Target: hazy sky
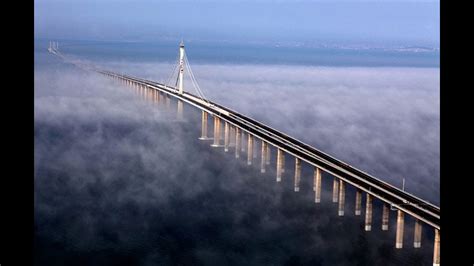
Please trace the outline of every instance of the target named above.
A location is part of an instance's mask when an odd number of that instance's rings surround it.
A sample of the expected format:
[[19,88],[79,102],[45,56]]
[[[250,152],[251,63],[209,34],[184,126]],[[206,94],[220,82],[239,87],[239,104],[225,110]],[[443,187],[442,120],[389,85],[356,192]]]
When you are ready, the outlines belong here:
[[35,38],[114,40],[156,40],[164,38],[173,38],[240,41],[315,41],[357,44],[408,45],[418,45],[439,46],[439,1],[273,1],[269,0],[249,1],[157,1],[139,0],[135,1],[113,0],[80,1],[76,0],[35,0]]

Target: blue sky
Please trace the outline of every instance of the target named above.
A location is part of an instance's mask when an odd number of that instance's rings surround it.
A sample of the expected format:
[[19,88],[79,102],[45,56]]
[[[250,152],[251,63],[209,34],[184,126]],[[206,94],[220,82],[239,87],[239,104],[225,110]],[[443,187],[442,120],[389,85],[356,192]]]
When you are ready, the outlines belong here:
[[439,47],[439,1],[433,1],[272,1],[268,0],[252,1],[155,1],[139,0],[135,1],[103,0],[89,1],[67,0],[35,0],[35,38],[111,40],[145,40],[150,41],[168,38],[174,39],[178,38],[204,40],[252,42],[312,42],[389,45],[417,45]]

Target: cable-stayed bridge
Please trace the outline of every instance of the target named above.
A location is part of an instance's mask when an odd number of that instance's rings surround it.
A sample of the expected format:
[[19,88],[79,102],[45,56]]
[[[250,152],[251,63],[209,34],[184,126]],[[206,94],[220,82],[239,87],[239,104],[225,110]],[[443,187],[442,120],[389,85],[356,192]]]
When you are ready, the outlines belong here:
[[[242,154],[247,156],[247,164],[252,165],[259,156],[260,172],[265,173],[270,164],[272,152],[276,152],[276,182],[281,182],[284,173],[289,170],[285,166],[285,158],[289,157],[295,160],[293,172],[294,191],[299,192],[300,188],[302,163],[312,166],[314,170],[313,181],[314,201],[317,205],[321,200],[322,172],[329,173],[333,177],[332,196],[332,202],[338,203],[337,215],[342,216],[346,215],[345,208],[346,186],[352,186],[356,188],[354,215],[359,216],[363,212],[362,197],[365,196],[365,230],[370,232],[373,228],[373,200],[381,201],[383,205],[381,230],[388,231],[390,219],[390,210],[397,210],[395,248],[404,248],[405,214],[414,218],[413,248],[421,248],[422,223],[434,230],[434,236],[433,265],[440,265],[440,208],[435,205],[413,195],[356,168],[290,136],[238,112],[207,99],[198,85],[186,56],[183,41],[179,47],[179,57],[172,73],[166,84],[105,70],[75,62],[61,54],[58,43],[51,42],[48,51],[77,66],[100,73],[129,86],[146,99],[158,102],[163,101],[169,106],[171,97],[177,100],[177,118],[182,119],[184,103],[188,104],[202,111],[202,127],[200,139],[204,141],[212,141],[211,147],[223,147],[226,152],[234,150],[236,158],[240,158]],[[184,79],[185,69],[191,79],[196,94],[184,90]],[[211,136],[208,131],[208,125],[209,121],[213,122],[213,132]],[[167,85],[172,78],[176,73],[176,81],[173,86]],[[261,149],[256,149],[259,141]]]

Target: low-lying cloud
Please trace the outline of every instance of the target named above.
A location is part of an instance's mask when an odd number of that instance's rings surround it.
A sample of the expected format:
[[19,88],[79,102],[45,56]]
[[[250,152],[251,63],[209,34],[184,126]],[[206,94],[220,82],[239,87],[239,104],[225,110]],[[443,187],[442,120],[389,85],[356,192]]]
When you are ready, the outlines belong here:
[[[403,177],[406,181],[405,189],[430,201],[439,204],[439,109],[439,68],[396,68],[334,67],[267,65],[191,65],[201,87],[208,98],[261,121],[309,144],[381,179],[401,187]],[[135,64],[109,63],[104,65],[109,68],[158,81],[166,82],[172,69],[172,64]],[[195,93],[189,79],[185,89]]]
[[[290,160],[282,184],[276,184],[272,168],[266,175],[259,174],[257,166],[249,168],[242,162],[196,139],[200,134],[200,113],[185,105],[185,121],[177,120],[173,105],[171,110],[139,100],[130,89],[99,75],[67,67],[48,58],[42,58],[35,70],[35,257],[37,264],[101,265],[122,263],[146,265],[224,265],[286,265],[374,265],[389,264],[394,261],[399,264],[418,264],[431,259],[432,233],[423,233],[423,248],[418,252],[410,248],[412,220],[407,219],[405,249],[399,251],[394,249],[394,214],[389,232],[374,231],[369,233],[363,231],[363,217],[353,217],[354,191],[348,188],[346,202],[346,217],[337,217],[336,206],[330,203],[332,180],[326,174],[323,179],[323,204],[314,205],[310,169],[304,168],[301,193],[292,192],[292,164]],[[395,182],[407,172],[407,190],[418,195],[429,194],[436,203],[439,183],[439,78],[437,69],[343,68],[238,65],[195,65],[194,71],[204,91],[209,98],[239,111],[298,138],[384,180]],[[131,64],[102,62],[107,68],[159,81],[168,79],[170,66],[166,64]],[[380,209],[374,208],[374,224],[380,222]]]

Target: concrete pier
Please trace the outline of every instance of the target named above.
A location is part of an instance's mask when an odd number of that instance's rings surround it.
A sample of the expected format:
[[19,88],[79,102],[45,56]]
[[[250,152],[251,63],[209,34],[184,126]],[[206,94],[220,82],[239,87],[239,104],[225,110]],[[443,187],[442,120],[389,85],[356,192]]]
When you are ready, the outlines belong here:
[[266,171],[266,169],[265,168],[267,159],[266,158],[267,153],[266,151],[267,147],[267,143],[265,143],[262,139],[261,152],[261,173],[265,173]]
[[228,122],[225,122],[224,127],[224,151],[227,152],[228,152],[229,145],[230,135],[229,125]]
[[241,136],[240,129],[236,127],[235,138],[235,158],[240,158],[240,154],[241,150],[240,151],[241,140]]
[[168,108],[168,110],[171,106],[171,100],[169,95],[167,93],[166,95],[166,108]]
[[246,147],[247,143],[245,143],[245,133],[242,129],[241,131],[241,137],[242,143],[241,148],[241,152],[245,152],[246,151]]
[[218,147],[220,143],[220,134],[221,136],[220,129],[220,119],[216,116],[214,116],[214,141],[212,145],[210,146],[217,147]]
[[440,264],[440,233],[438,229],[435,229],[434,247],[433,258],[433,266],[439,266]]
[[178,120],[182,120],[183,118],[183,107],[184,109],[183,101],[178,99],[177,104],[177,118]]
[[337,203],[338,201],[338,191],[339,183],[336,177],[334,177],[333,184],[333,188],[332,201],[333,203]]
[[202,123],[201,137],[198,139],[204,140],[208,139],[207,135],[208,125],[208,114],[207,112],[203,110],[202,113]]
[[414,248],[420,248],[421,246],[422,227],[421,221],[417,219],[415,220],[414,237]]
[[256,138],[254,138],[253,153],[253,159],[256,159],[258,154],[258,139]]
[[319,168],[315,167],[314,172],[314,183],[315,199],[315,203],[320,203],[321,199],[321,182],[322,180],[321,175],[321,171]]
[[389,222],[389,207],[387,203],[384,203],[383,205],[382,222],[382,229],[383,231],[387,231],[388,230]]
[[301,170],[301,161],[299,158],[295,157],[295,167],[294,184],[294,190],[295,192],[299,192],[300,188]]
[[366,203],[365,222],[365,231],[371,231],[372,219],[372,197],[371,195],[367,193],[366,196]]
[[362,193],[360,189],[358,189],[356,190],[355,201],[355,215],[357,216],[361,215],[361,207],[362,197]]
[[397,222],[396,241],[396,248],[399,249],[403,248],[403,243],[404,225],[404,213],[400,210],[398,210],[397,218]]
[[276,181],[279,182],[281,181],[282,171],[283,153],[283,151],[282,150],[278,148],[277,151],[277,160],[276,167],[277,165],[276,172]]
[[233,126],[229,126],[229,147],[235,147],[235,127]]
[[248,134],[247,152],[247,165],[252,165],[253,153],[253,136],[250,134]]
[[339,180],[339,199],[338,210],[338,214],[339,216],[343,216],[344,214],[345,194],[345,183],[341,180]]
[[271,149],[268,143],[267,142],[265,150],[266,152],[266,165],[270,165],[271,153]]

